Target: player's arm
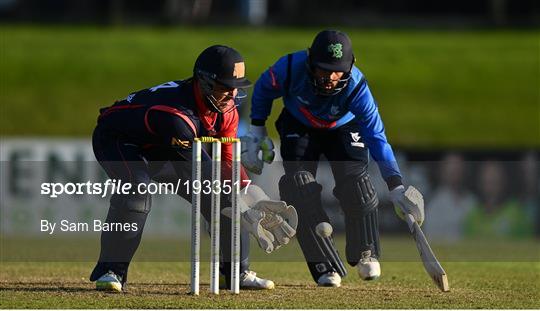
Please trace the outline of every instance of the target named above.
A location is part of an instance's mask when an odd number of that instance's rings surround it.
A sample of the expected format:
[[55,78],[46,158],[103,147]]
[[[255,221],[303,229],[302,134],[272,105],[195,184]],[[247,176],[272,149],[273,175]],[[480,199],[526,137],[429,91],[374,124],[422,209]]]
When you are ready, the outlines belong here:
[[[247,135],[242,137],[242,162],[246,169],[256,174],[262,174],[263,162],[272,163],[275,155],[273,142],[268,136],[265,123],[271,112],[272,104],[275,99],[284,96],[286,84],[289,57],[284,56],[262,74],[255,84],[254,91],[252,98],[251,112],[250,116],[251,120],[251,124]],[[259,151],[262,151],[262,158],[259,158]]]
[[261,74],[261,75],[255,84],[251,102],[251,112],[250,116],[253,125],[264,126],[265,122],[269,115],[270,115],[273,101],[278,98],[285,95],[284,88],[287,71],[287,61],[288,63],[287,55],[281,58],[274,64]]
[[367,145],[372,156],[378,164],[381,173],[390,191],[390,197],[394,205],[395,211],[400,218],[405,220],[405,213],[411,214],[420,225],[424,222],[424,212],[423,199],[421,194],[418,190],[411,186],[406,190],[403,184],[400,171],[392,149],[386,138],[384,126],[375,101],[365,81],[357,96],[351,103],[351,110],[357,117],[361,126],[362,136]]
[[398,186],[402,185],[402,177],[391,146],[388,142],[385,133],[385,128],[379,113],[377,105],[366,82],[365,81],[357,95],[351,103],[351,110],[355,115],[360,125],[362,137],[367,145],[372,156],[378,165],[382,175],[388,186],[389,190],[391,190]]

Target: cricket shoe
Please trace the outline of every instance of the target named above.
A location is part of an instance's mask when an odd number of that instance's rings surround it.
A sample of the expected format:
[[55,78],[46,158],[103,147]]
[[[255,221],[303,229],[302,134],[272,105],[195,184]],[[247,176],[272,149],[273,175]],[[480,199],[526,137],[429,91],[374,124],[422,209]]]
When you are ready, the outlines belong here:
[[243,289],[258,289],[262,290],[265,289],[270,290],[275,288],[275,285],[273,281],[266,279],[260,278],[256,276],[256,272],[247,270],[240,274],[240,287]]
[[336,272],[328,272],[320,276],[317,282],[318,286],[325,287],[340,287],[341,285],[341,276]]
[[362,252],[361,258],[357,265],[358,272],[360,277],[364,280],[374,280],[380,277],[381,273],[380,263],[376,258],[371,256],[371,251]]
[[96,289],[104,291],[121,292],[122,288],[121,277],[117,276],[114,272],[110,271],[109,272],[101,276],[96,282]]

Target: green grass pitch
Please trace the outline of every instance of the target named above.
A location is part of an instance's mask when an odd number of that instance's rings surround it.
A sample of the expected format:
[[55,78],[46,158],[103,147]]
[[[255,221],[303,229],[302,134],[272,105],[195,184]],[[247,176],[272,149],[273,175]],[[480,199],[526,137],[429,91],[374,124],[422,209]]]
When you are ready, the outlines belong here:
[[[348,267],[349,273],[340,288],[319,288],[312,281],[304,262],[298,259],[299,250],[296,242],[278,251],[283,255],[289,255],[288,259],[277,259],[274,255],[262,255],[255,247],[251,268],[261,276],[273,279],[277,289],[270,291],[243,291],[237,296],[223,290],[218,297],[208,294],[209,262],[201,262],[201,296],[195,297],[188,294],[190,266],[188,260],[174,262],[173,251],[179,251],[171,241],[149,245],[145,239],[130,269],[129,282],[125,292],[118,294],[97,292],[87,278],[94,263],[83,261],[61,262],[41,262],[18,260],[4,255],[0,268],[0,308],[169,308],[300,309],[350,309],[375,308],[398,309],[412,308],[449,309],[504,308],[521,309],[540,309],[540,264],[538,260],[538,241],[501,243],[489,246],[469,243],[446,249],[436,244],[432,245],[448,275],[451,291],[444,294],[438,290],[424,270],[412,241],[409,237],[383,239],[382,277],[376,281],[368,282],[360,280],[354,268]],[[26,243],[19,249],[26,249],[26,257],[34,260],[37,252],[66,253],[77,253],[84,246],[57,242],[55,247],[46,247],[46,243],[39,242],[40,246]],[[159,262],[149,262],[146,255],[154,253],[160,249],[165,253]],[[3,240],[2,251],[14,252],[12,242]],[[90,248],[95,259],[98,244],[96,239]],[[184,258],[189,254],[186,247]]]
[[[132,265],[131,281],[125,292],[120,294],[97,292],[86,278],[93,263],[2,263],[2,278],[0,282],[0,308],[204,308],[265,309],[269,308],[282,309],[342,309],[383,308],[392,309],[411,308],[456,309],[495,308],[536,309],[540,307],[539,292],[539,263],[506,263],[502,262],[492,263],[479,262],[443,263],[450,279],[451,292],[441,293],[430,281],[420,262],[391,262],[382,264],[383,274],[379,280],[371,282],[360,281],[353,269],[340,288],[319,288],[310,279],[304,263],[269,263],[259,262],[253,265],[261,276],[271,277],[276,283],[276,289],[271,291],[242,291],[238,296],[222,290],[218,297],[208,294],[208,281],[201,286],[201,295],[197,297],[189,296],[189,263],[161,263],[136,263]],[[208,269],[202,269],[203,277],[208,274]]]

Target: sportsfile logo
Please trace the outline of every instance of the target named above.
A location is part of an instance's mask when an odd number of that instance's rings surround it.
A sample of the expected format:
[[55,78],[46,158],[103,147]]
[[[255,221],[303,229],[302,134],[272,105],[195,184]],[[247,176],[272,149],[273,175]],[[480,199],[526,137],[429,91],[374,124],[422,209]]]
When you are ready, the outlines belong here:
[[351,146],[356,147],[364,148],[364,143],[363,143],[359,141],[361,137],[360,136],[358,132],[350,132],[351,137],[353,141],[351,142]]

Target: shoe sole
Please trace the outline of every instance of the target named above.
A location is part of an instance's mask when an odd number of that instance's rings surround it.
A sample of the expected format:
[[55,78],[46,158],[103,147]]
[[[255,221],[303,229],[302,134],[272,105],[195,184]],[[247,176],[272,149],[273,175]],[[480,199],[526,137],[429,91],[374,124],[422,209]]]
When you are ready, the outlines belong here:
[[[240,289],[243,290],[273,290],[275,287],[275,285],[272,285],[268,287],[248,287],[240,286]],[[231,287],[224,286],[220,286],[220,290],[229,290],[230,288]]]
[[100,281],[96,282],[96,290],[101,291],[120,292],[122,292],[122,286],[120,283],[114,282],[98,282]]
[[319,287],[332,287],[337,288],[341,286],[341,284],[318,284]]
[[363,278],[363,280],[368,281],[370,281],[375,280],[379,278],[379,276],[375,276],[371,277]]
[[240,289],[249,290],[273,290],[275,288],[275,284],[273,283],[272,283],[267,287],[254,287],[244,286],[240,286]]

